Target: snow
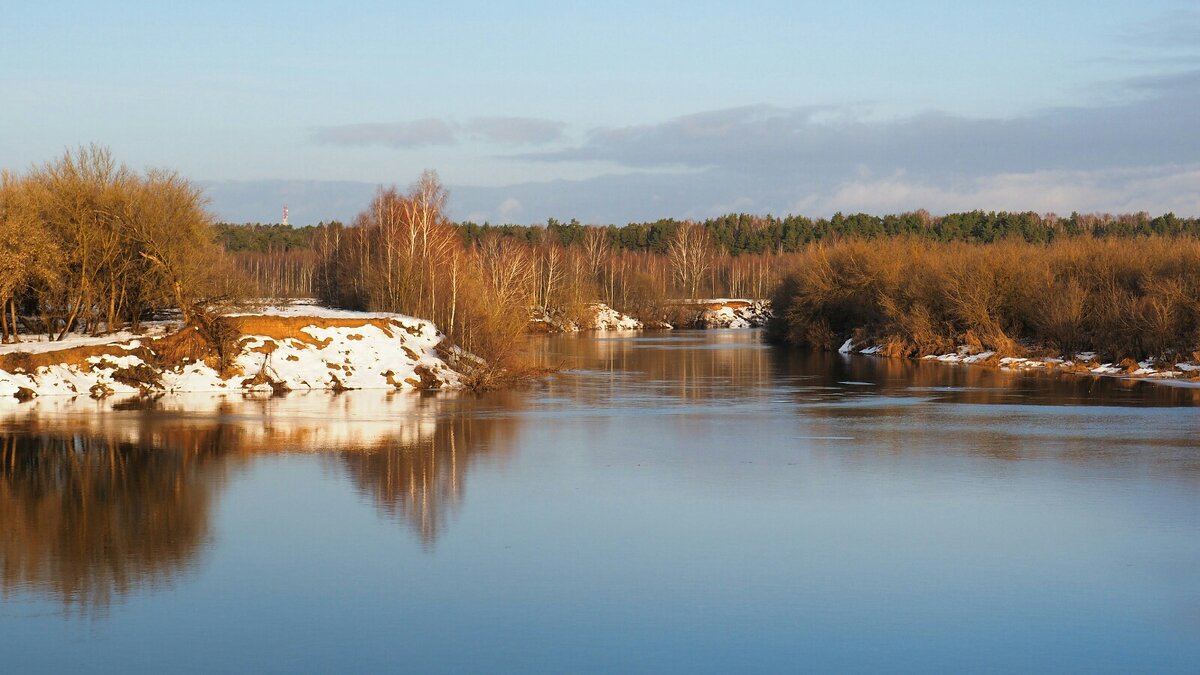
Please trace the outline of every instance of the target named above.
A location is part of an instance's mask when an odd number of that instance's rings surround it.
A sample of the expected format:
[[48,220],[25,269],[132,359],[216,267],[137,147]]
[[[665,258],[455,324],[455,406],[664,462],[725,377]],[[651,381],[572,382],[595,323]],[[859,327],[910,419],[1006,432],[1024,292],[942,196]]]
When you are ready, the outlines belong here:
[[594,307],[596,313],[595,318],[595,330],[611,331],[618,330],[640,330],[644,327],[641,321],[617,311],[602,303],[597,303]]
[[[603,303],[592,303],[587,306],[587,310],[593,314],[589,327],[586,319],[583,326],[578,322],[566,319],[561,312],[549,310],[545,308],[534,308],[532,312],[531,324],[544,324],[543,328],[547,332],[578,332],[585,329],[604,331],[624,331],[641,330],[645,327],[642,322],[616,310]],[[669,324],[665,324],[656,327],[663,327],[670,328]]]
[[45,335],[35,336],[22,335],[22,342],[0,344],[0,355],[8,353],[43,353],[79,347],[94,346],[116,343],[127,343],[125,349],[134,349],[140,345],[138,338],[154,335],[162,335],[165,331],[165,326],[152,326],[150,330],[137,334],[127,331],[115,332],[111,334],[97,336],[70,334],[63,341],[48,340]]
[[[265,316],[303,317],[316,316],[322,325],[301,326],[298,335],[281,339],[252,333],[239,338],[240,351],[233,362],[238,373],[226,379],[205,363],[191,362],[157,372],[161,382],[142,385],[154,393],[249,391],[349,389],[412,389],[429,387],[454,388],[462,385],[461,376],[450,367],[436,349],[444,338],[430,322],[396,314],[369,314],[305,306],[267,308]],[[58,349],[71,346],[112,344],[112,353],[89,357],[79,364],[54,364],[37,368],[33,373],[0,371],[0,401],[14,401],[19,390],[26,389],[40,396],[86,396],[94,393],[110,395],[140,394],[140,387],[118,381],[122,370],[149,365],[138,354],[121,355],[118,350],[133,351],[143,343],[134,335],[113,335],[104,340],[89,338],[63,343],[45,343]],[[337,319],[355,319],[342,326],[336,325]],[[146,347],[153,350],[155,343],[146,340]],[[17,345],[8,352],[26,351]]]
[[[721,299],[700,301],[687,301],[687,305],[691,303],[709,305],[697,317],[695,322],[697,326],[708,328],[724,328],[741,329],[764,326],[772,315],[770,302],[762,300]],[[713,309],[711,305],[723,305]]]
[[[1177,378],[1195,377],[1194,373],[1200,373],[1200,364],[1190,363],[1157,363],[1153,360],[1145,360],[1138,363],[1136,368],[1130,370],[1119,364],[1095,362],[1096,352],[1082,352],[1075,354],[1074,360],[1063,357],[1030,358],[1020,357],[1002,357],[995,362],[1003,370],[1023,371],[1036,370],[1044,371],[1057,369],[1069,372],[1083,372],[1099,375],[1133,378],[1147,378],[1168,381]],[[992,350],[973,353],[973,349],[965,345],[959,347],[956,352],[941,354],[931,354],[919,357],[923,360],[955,364],[977,364],[990,362],[996,355]],[[866,355],[879,355],[883,350],[877,345],[863,346],[856,345],[852,339],[847,339],[838,350],[842,354],[856,353]]]
[[316,299],[307,298],[281,304],[275,303],[269,303],[251,311],[230,313],[226,316],[260,316],[305,317],[336,319],[355,319],[372,318],[391,319],[410,322],[425,322],[405,314],[381,312],[368,312],[331,308],[321,306]]

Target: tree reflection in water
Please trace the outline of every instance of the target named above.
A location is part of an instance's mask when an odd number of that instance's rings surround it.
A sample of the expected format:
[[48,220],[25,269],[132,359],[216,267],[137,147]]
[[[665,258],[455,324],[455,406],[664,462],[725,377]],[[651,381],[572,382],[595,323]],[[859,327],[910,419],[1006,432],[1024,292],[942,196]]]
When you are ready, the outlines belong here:
[[168,585],[195,563],[209,530],[209,513],[214,490],[212,454],[162,449],[85,435],[29,435],[18,433],[0,436],[0,582],[6,595],[20,589],[59,597],[67,607],[87,614],[103,610],[114,600],[140,588]]
[[384,512],[407,523],[427,547],[433,544],[461,498],[467,469],[479,454],[506,455],[515,438],[516,417],[489,415],[475,397],[388,395],[376,392],[349,392],[339,395],[294,395],[271,399],[201,397],[167,398],[152,403],[106,405],[88,400],[44,400],[16,408],[0,421],[0,589],[5,597],[24,592],[58,598],[68,610],[97,615],[134,592],[167,587],[196,566],[211,537],[211,510],[228,478],[260,454],[320,453],[345,470],[352,483]]
[[515,416],[506,415],[495,417],[476,411],[474,405],[467,405],[451,413],[440,416],[430,433],[404,440],[390,439],[379,446],[338,453],[337,459],[361,493],[372,498],[382,512],[408,523],[426,546],[431,546],[460,502],[468,468],[483,455],[493,460],[505,457],[514,445],[518,422]]

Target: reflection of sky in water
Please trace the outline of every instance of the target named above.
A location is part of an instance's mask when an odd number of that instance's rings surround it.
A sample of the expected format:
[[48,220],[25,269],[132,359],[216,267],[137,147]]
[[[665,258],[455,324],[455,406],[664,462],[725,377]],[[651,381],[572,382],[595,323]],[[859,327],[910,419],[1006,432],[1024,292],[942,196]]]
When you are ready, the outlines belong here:
[[[537,337],[533,347],[571,369],[522,391],[475,395],[387,397],[376,391],[234,402],[165,399],[149,409],[105,410],[104,404],[42,401],[0,414],[6,449],[22,438],[21,471],[0,468],[0,549],[4,562],[38,562],[40,576],[12,577],[0,613],[0,632],[11,671],[54,670],[468,671],[719,672],[821,670],[1189,671],[1200,658],[1200,429],[1194,391],[1104,379],[1035,376],[940,364],[783,353],[761,345],[752,330],[631,338]],[[131,580],[97,613],[64,612],[63,581],[108,583],[118,568]],[[77,523],[84,493],[93,498],[87,513],[108,524],[96,545],[68,546],[69,525],[39,536],[30,523]],[[35,462],[29,445],[78,437],[93,469],[71,465],[72,452]],[[75,502],[54,491],[55,480],[74,476]]]

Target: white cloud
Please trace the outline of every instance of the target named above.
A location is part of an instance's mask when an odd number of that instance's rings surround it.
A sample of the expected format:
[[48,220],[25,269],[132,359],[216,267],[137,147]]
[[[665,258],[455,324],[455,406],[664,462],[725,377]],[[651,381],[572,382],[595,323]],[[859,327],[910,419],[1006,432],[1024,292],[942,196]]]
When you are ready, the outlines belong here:
[[1120,102],[1055,108],[1009,118],[970,118],[934,111],[899,119],[873,119],[858,110],[803,107],[750,106],[685,115],[657,123],[594,130],[583,143],[573,147],[516,155],[521,159],[544,162],[601,161],[639,170],[687,167],[750,175],[763,182],[801,184],[824,190],[861,172],[887,176],[899,171],[934,182],[1008,173],[1026,173],[1049,170],[1085,170],[1187,163],[1200,156],[1200,70],[1125,79],[1111,91]]
[[842,212],[893,213],[923,208],[935,213],[941,213],[979,209],[990,210],[1053,212],[1065,215],[1072,211],[1124,213],[1147,211],[1155,214],[1170,211],[1183,215],[1200,214],[1200,165],[1112,169],[1089,171],[1052,170],[1021,173],[1005,173],[980,177],[957,184],[937,184],[911,178],[900,171],[886,178],[848,181],[827,192],[814,192],[792,203],[788,211],[820,215]]

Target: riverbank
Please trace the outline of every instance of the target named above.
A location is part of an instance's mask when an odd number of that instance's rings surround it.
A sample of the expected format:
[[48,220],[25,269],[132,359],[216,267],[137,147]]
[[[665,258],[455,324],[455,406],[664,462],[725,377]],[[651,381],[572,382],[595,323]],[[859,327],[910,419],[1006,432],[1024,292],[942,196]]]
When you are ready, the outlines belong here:
[[[642,321],[614,309],[605,304],[606,303],[588,303],[583,310],[584,317],[578,318],[569,318],[562,310],[545,307],[537,307],[532,310],[529,325],[529,332],[538,333],[549,333],[580,332],[585,330],[608,331],[618,331],[641,330],[646,327]],[[671,329],[670,324],[649,327]]]
[[714,299],[694,300],[685,301],[682,306],[696,312],[696,317],[689,323],[697,328],[718,328],[739,329],[765,327],[773,316],[770,300],[730,298],[718,298]]
[[743,329],[764,327],[773,316],[770,300],[730,298],[692,299],[667,301],[665,312],[660,312],[654,319],[634,317],[612,308],[603,303],[590,303],[584,308],[584,319],[569,319],[562,311],[549,308],[537,308],[533,310],[529,327],[530,332],[541,333],[579,332],[585,330],[608,331],[669,330],[678,327],[708,329]]
[[114,395],[154,396],[167,393],[198,392],[281,392],[295,390],[386,389],[397,390],[456,388],[464,385],[461,369],[475,358],[451,346],[431,322],[399,314],[350,312],[305,305],[292,305],[221,317],[208,326],[153,326],[147,334],[72,338],[65,342],[37,342],[0,345],[0,400],[23,400],[39,396],[89,396],[100,399]]
[[856,354],[889,358],[906,358],[943,363],[991,367],[1013,371],[1058,371],[1080,375],[1103,376],[1154,380],[1186,386],[1200,386],[1200,360],[1177,362],[1158,361],[1154,359],[1107,361],[1099,358],[1095,352],[1078,352],[1072,355],[1041,357],[1002,356],[994,351],[962,346],[955,352],[926,354],[913,357],[900,356],[890,353],[886,346],[867,341],[856,343],[854,339],[847,339],[837,351],[843,354]]

